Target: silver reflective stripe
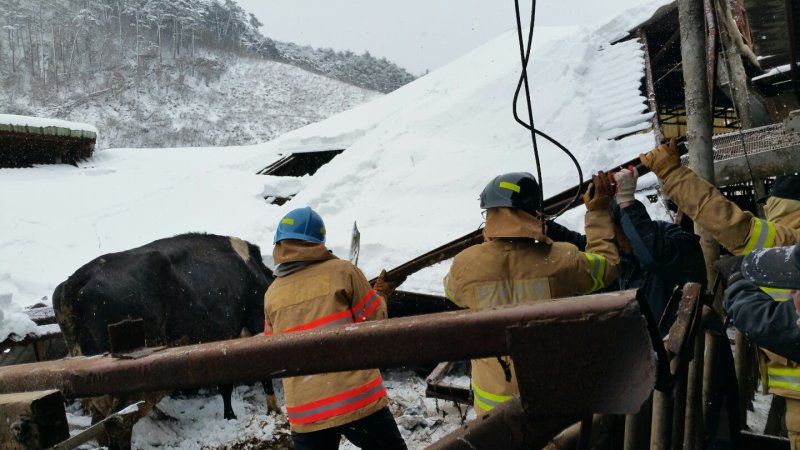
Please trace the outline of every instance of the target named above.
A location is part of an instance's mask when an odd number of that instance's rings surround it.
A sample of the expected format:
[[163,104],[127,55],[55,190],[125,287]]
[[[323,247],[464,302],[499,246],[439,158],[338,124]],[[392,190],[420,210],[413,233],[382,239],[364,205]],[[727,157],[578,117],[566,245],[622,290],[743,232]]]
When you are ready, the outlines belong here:
[[342,408],[367,398],[379,392],[384,388],[382,383],[378,383],[377,385],[370,389],[355,396],[344,399],[339,401],[326,404],[300,412],[289,412],[288,414],[290,418],[295,420],[302,419],[306,417],[323,413],[336,409]]
[[475,398],[474,400],[479,403],[488,407],[487,411],[488,410],[492,409],[497,406],[503,403],[502,401],[494,401],[487,398],[481,395],[478,390],[473,390],[473,394]]
[[368,301],[364,303],[364,306],[357,311],[352,312],[356,318],[361,318],[364,314],[378,299],[378,294],[374,291],[373,294]]
[[760,230],[756,244],[754,249],[760,249],[764,248],[764,247],[769,235],[769,227],[767,222],[760,219],[756,219],[760,222]]
[[770,374],[769,376],[769,380],[771,381],[791,383],[796,384],[800,384],[800,377],[794,376],[778,375],[774,375]]

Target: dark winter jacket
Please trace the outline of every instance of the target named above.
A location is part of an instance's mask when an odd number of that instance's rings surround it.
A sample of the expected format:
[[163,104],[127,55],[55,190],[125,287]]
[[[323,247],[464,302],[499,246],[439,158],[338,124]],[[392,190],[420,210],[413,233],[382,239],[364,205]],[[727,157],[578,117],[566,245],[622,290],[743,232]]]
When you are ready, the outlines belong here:
[[[618,289],[642,289],[650,306],[654,318],[658,324],[665,312],[668,301],[675,287],[690,282],[697,282],[705,286],[706,282],[705,264],[698,236],[683,230],[680,226],[668,222],[651,220],[643,204],[637,201],[620,211],[620,225],[632,246],[633,255],[620,254],[620,273],[617,283]],[[585,237],[553,222],[548,224],[548,236],[555,241],[571,242],[580,248],[581,241],[585,244]],[[674,303],[660,327],[661,335],[665,336],[674,321],[678,306]]]
[[793,301],[776,302],[757,285],[749,280],[739,280],[727,288],[725,292],[724,303],[734,325],[738,329],[759,346],[785,357],[800,364],[800,329],[796,324],[798,317]]

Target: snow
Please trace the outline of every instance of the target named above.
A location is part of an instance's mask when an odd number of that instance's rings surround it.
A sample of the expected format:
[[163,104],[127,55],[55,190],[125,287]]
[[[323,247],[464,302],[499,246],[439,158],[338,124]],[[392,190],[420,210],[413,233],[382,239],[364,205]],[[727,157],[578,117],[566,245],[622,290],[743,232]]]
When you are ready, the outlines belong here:
[[[0,332],[26,334],[31,325],[19,318],[21,308],[49,298],[57,285],[86,262],[102,254],[132,248],[163,237],[194,231],[238,236],[260,246],[269,266],[272,239],[278,219],[292,209],[308,205],[321,214],[326,223],[328,246],[340,257],[348,254],[353,221],[361,231],[360,267],[369,278],[480,227],[482,220],[477,198],[485,183],[501,172],[536,171],[529,133],[513,121],[511,100],[519,72],[516,32],[507,32],[446,66],[390,94],[260,145],[236,147],[149,149],[118,148],[99,151],[79,167],[55,166],[0,170]],[[631,9],[609,23],[593,29],[582,29],[554,40],[539,39],[529,66],[536,127],[564,143],[582,164],[584,176],[628,160],[653,147],[654,138],[649,128],[650,113],[640,90],[644,64],[641,47],[635,40],[610,45],[669,1],[652,0]],[[234,408],[246,410],[236,424],[248,424],[246,429],[219,419],[222,409],[216,397],[197,400],[165,399],[160,405],[179,420],[175,423],[143,419],[133,431],[136,448],[204,448],[228,445],[238,439],[271,436],[279,422],[266,416],[262,395],[240,387]],[[411,449],[433,442],[460,424],[460,411],[440,419],[433,399],[424,399],[424,387],[414,375],[390,370],[387,375],[392,406]],[[340,149],[347,149],[312,176],[290,178],[256,175],[257,171],[292,152]],[[544,193],[546,198],[577,184],[579,178],[568,157],[540,138]],[[420,292],[441,294],[441,280],[450,263],[446,261],[412,276],[401,288]],[[583,209],[577,208],[559,221],[574,229],[582,229]],[[296,196],[281,207],[265,202],[264,196]],[[442,402],[441,409],[454,408],[451,402]]]
[[56,127],[79,131],[85,131],[93,133],[97,136],[98,132],[94,126],[82,123],[67,121],[56,119],[25,116],[6,114],[0,114],[0,124],[5,124],[19,126],[38,127],[42,128],[49,127]]
[[790,64],[786,64],[772,68],[764,74],[753,77],[752,80],[754,82],[763,79],[772,77],[780,74],[785,73],[791,70]]

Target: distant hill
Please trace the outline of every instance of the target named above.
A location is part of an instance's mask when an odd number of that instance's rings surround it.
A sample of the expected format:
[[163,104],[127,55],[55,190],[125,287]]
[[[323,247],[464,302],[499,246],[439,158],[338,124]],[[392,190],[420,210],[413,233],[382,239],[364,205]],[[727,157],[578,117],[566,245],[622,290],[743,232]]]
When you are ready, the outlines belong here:
[[308,47],[274,41],[260,34],[258,20],[231,0],[0,0],[0,113],[45,116],[92,123],[99,129],[99,147],[151,147],[249,144],[264,141],[295,128],[311,123],[397,88],[415,79],[409,72],[382,58]]

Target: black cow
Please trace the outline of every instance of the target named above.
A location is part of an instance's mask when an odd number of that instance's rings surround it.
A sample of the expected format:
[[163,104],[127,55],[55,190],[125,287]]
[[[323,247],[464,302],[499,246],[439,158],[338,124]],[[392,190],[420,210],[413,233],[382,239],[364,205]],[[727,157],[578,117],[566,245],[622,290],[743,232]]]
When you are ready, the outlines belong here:
[[[233,237],[192,233],[159,240],[137,248],[101,256],[84,265],[56,288],[53,297],[54,310],[71,355],[94,355],[110,351],[107,325],[130,319],[144,319],[146,346],[194,344],[239,337],[244,331],[253,334],[264,332],[263,297],[274,275],[264,266],[258,246]],[[137,400],[135,396],[106,397],[89,402],[94,419],[101,418]],[[235,418],[230,402],[231,386],[219,388],[223,396],[225,418]],[[112,445],[130,446],[130,429],[122,429]],[[146,408],[140,408],[139,418],[151,410],[162,393],[150,396]]]

